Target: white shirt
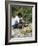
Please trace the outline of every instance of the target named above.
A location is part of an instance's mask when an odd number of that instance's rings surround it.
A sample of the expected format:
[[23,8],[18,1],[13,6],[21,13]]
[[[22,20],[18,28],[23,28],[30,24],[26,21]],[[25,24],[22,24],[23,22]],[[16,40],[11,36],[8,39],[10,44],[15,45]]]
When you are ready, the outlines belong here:
[[17,20],[18,24],[20,19],[17,15],[16,17],[11,19],[11,25],[14,25]]
[[17,16],[15,17],[15,21],[17,21],[19,23],[20,18]]

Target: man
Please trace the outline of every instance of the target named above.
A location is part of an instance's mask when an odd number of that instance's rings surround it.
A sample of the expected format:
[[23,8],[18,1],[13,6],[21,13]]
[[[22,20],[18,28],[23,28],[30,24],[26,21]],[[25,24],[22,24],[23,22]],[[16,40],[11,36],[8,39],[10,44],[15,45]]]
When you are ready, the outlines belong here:
[[19,21],[18,28],[20,28],[21,30],[22,26],[22,18],[23,20],[22,15],[21,13],[18,13]]
[[14,28],[18,28],[19,18],[18,16],[13,16],[12,19],[11,23],[12,21],[12,27]]
[[12,17],[12,24],[13,28],[22,28],[22,23],[23,25],[22,19],[23,21],[22,14],[20,13],[18,13],[18,16]]
[[15,23],[14,28],[18,28],[18,26],[20,18],[17,16],[15,16]]

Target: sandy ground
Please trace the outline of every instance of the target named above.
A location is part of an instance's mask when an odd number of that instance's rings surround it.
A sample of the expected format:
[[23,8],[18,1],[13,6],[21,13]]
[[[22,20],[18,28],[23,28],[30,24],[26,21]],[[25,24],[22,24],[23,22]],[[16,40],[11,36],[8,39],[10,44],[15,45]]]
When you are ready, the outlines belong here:
[[13,29],[13,26],[11,29],[11,36],[16,38],[17,37],[31,37],[32,35],[31,29],[32,29],[30,25],[30,27],[28,26],[29,27],[25,27],[22,29]]

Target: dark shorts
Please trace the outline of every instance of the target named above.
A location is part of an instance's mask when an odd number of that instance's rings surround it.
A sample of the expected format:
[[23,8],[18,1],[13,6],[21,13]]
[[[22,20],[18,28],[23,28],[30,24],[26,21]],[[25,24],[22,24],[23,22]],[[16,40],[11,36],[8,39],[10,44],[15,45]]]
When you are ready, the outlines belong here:
[[17,24],[13,25],[14,30],[16,28],[18,28],[18,24]]

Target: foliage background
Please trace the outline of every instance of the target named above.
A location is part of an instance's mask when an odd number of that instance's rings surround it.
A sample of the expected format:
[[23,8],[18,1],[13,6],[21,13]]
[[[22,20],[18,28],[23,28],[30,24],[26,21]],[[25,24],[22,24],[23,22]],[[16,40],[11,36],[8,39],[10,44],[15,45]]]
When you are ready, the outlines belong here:
[[17,13],[21,13],[23,18],[26,23],[31,23],[32,21],[32,7],[27,6],[27,7],[18,6],[14,7],[16,6],[12,7],[12,16],[15,16],[19,14]]

